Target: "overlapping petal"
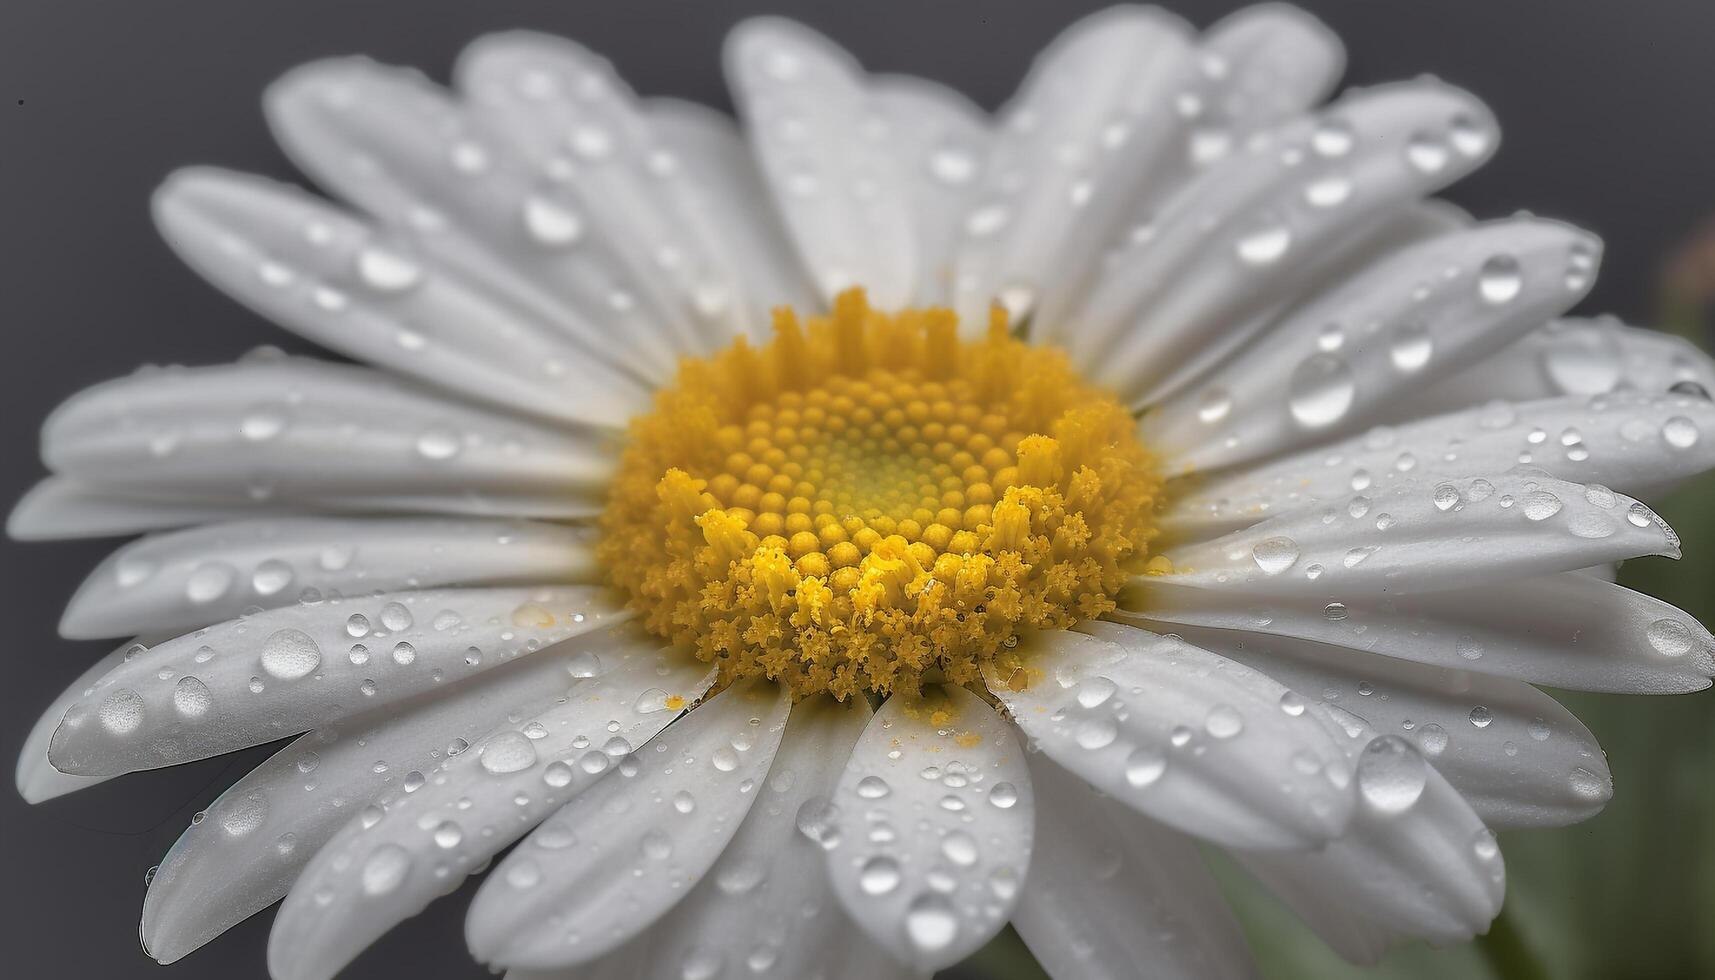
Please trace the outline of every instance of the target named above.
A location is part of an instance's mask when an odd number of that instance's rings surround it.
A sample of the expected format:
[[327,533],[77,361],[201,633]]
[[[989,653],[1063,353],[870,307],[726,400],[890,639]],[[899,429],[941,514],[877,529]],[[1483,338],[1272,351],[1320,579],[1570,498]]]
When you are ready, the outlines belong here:
[[582,681],[556,703],[534,715],[541,737],[508,726],[441,762],[418,791],[390,800],[378,820],[362,814],[345,825],[305,868],[277,915],[269,946],[269,969],[275,980],[327,980],[379,936],[458,884],[547,816],[639,750],[714,682],[713,671],[700,662],[668,650],[630,658],[605,674]]
[[1172,637],[1111,623],[1089,623],[1082,632],[1046,632],[1021,642],[1017,669],[991,667],[986,676],[990,686],[1042,753],[1126,805],[1177,830],[1233,848],[1309,848],[1339,837],[1352,814],[1351,771],[1343,749],[1322,726],[1304,715],[1299,702],[1284,686],[1248,668]]
[[978,697],[961,687],[928,688],[923,698],[893,697],[881,706],[854,747],[832,800],[835,839],[824,839],[833,889],[847,912],[866,933],[916,972],[927,973],[961,960],[993,937],[1004,925],[1019,896],[1030,861],[1035,803],[1023,749],[1012,727]]
[[87,687],[68,709],[50,745],[49,758],[62,771],[85,775],[106,775],[183,763],[262,743],[409,700],[629,616],[595,588],[570,586],[554,588],[501,588],[404,592],[280,608],[221,624],[159,644],[132,657]]

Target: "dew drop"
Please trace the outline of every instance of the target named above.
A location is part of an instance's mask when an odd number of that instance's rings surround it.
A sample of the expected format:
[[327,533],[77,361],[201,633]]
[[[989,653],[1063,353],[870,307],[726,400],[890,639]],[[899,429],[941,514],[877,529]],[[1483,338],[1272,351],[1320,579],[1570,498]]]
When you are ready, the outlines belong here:
[[913,899],[906,912],[905,925],[907,939],[916,950],[925,953],[935,953],[945,949],[953,943],[959,933],[959,922],[948,900],[939,894],[925,893]]
[[312,674],[321,664],[322,652],[316,641],[304,631],[293,628],[285,628],[273,632],[263,643],[259,660],[264,671],[272,677],[283,680],[296,680]]
[[483,769],[491,774],[498,775],[520,771],[534,765],[537,760],[536,750],[530,739],[519,731],[508,731],[499,734],[488,740],[481,751],[480,762]]
[[1167,759],[1165,754],[1158,749],[1150,746],[1139,746],[1128,755],[1125,766],[1125,779],[1131,787],[1141,789],[1156,783],[1165,773],[1167,768]]
[[414,261],[398,253],[375,246],[371,246],[360,250],[357,259],[357,271],[363,282],[376,291],[387,293],[398,293],[409,289],[420,283],[422,276],[421,267]]
[[400,887],[410,870],[411,860],[409,853],[398,844],[384,843],[375,848],[363,865],[360,874],[361,887],[366,894],[376,896],[388,894]]
[[1664,656],[1675,657],[1682,656],[1691,651],[1694,644],[1692,632],[1686,624],[1678,620],[1664,618],[1654,621],[1647,627],[1646,637],[1651,647]]
[[179,680],[175,685],[172,699],[174,709],[180,716],[188,720],[198,719],[207,714],[213,703],[212,694],[207,686],[199,678],[188,675]]
[[1480,297],[1488,304],[1499,305],[1509,302],[1518,296],[1522,289],[1523,282],[1521,268],[1516,258],[1506,254],[1491,256],[1481,265],[1478,276],[1478,288]]
[[898,862],[890,856],[880,855],[869,858],[859,869],[859,887],[866,895],[877,896],[889,893],[898,887],[902,877]]
[[578,215],[557,202],[538,196],[531,196],[524,203],[522,215],[525,228],[532,240],[543,246],[551,248],[564,248],[577,242],[583,234],[583,224]]
[[1327,427],[1344,417],[1355,397],[1356,391],[1354,376],[1349,366],[1343,359],[1327,353],[1320,353],[1301,362],[1291,376],[1289,390],[1289,408],[1295,420],[1305,428]]
[[1365,748],[1358,762],[1356,777],[1360,792],[1367,803],[1379,812],[1392,814],[1404,812],[1414,806],[1425,790],[1428,779],[1428,767],[1421,754],[1409,742],[1397,735],[1383,735],[1371,740]]
[[1280,574],[1291,568],[1298,560],[1300,556],[1299,545],[1292,538],[1284,536],[1274,536],[1258,542],[1252,549],[1253,559],[1258,568],[1265,574],[1271,576]]

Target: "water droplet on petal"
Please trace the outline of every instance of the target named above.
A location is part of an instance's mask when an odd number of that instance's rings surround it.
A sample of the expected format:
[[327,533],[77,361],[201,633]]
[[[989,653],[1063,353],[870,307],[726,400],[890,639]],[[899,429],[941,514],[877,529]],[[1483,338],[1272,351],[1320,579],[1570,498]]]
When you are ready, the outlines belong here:
[[1428,780],[1428,766],[1417,749],[1404,739],[1395,735],[1383,735],[1371,740],[1365,748],[1358,762],[1356,777],[1360,792],[1369,805],[1383,813],[1401,813],[1411,808],[1423,794]]

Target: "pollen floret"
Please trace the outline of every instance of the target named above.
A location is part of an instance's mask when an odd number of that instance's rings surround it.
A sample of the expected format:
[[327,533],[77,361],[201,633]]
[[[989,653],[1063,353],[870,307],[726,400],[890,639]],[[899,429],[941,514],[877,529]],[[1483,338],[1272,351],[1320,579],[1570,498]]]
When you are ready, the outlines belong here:
[[838,296],[831,315],[803,320],[788,308],[774,312],[775,339],[758,349],[743,341],[706,360],[686,360],[651,412],[634,420],[605,515],[599,556],[651,629],[719,665],[722,684],[761,674],[785,683],[796,694],[916,693],[926,674],[959,684],[978,681],[983,664],[1027,630],[1063,628],[1108,611],[1124,581],[1145,568],[1162,486],[1156,466],[1134,436],[1134,419],[1109,395],[1082,382],[1057,350],[1031,347],[1009,336],[1004,313],[996,308],[983,341],[960,341],[954,314],[943,309],[873,311],[859,289]]

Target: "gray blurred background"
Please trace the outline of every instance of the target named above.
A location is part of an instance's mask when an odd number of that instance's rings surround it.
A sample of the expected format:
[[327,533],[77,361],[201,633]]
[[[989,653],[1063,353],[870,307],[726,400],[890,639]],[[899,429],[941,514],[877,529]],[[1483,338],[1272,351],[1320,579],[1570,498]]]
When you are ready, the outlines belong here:
[[[793,14],[838,39],[872,69],[918,73],[955,85],[991,109],[1010,94],[1034,53],[1060,28],[1101,3],[899,0],[775,2],[453,2],[295,0],[5,3],[0,4],[0,314],[0,505],[8,506],[41,475],[35,437],[43,415],[77,388],[151,362],[223,362],[256,345],[304,346],[207,288],[161,246],[148,223],[148,193],[174,167],[198,161],[296,178],[267,135],[257,105],[262,86],[297,62],[356,51],[444,76],[459,46],[482,31],[525,26],[566,34],[609,56],[641,93],[686,96],[730,109],[719,72],[719,38],[738,18],[761,11]],[[1710,0],[1305,0],[1347,42],[1350,85],[1432,73],[1477,92],[1498,112],[1506,136],[1496,160],[1446,195],[1484,218],[1526,209],[1590,227],[1608,242],[1603,275],[1581,312],[1606,312],[1679,331],[1710,347],[1715,273],[1715,3]],[[1505,837],[1511,887],[1506,912],[1489,940],[1448,953],[1409,948],[1388,958],[1379,975],[1402,977],[1715,978],[1715,695],[1654,699],[1566,696],[1610,752],[1618,796],[1601,817],[1577,827]],[[194,813],[268,753],[261,750],[122,779],[33,808],[0,789],[1,944],[11,976],[124,977],[167,974],[142,955],[135,934],[145,877]],[[5,544],[0,599],[9,628],[0,693],[0,757],[9,765],[40,709],[109,646],[58,640],[53,630],[66,597],[113,543]],[[1715,619],[1715,482],[1707,477],[1657,504],[1683,535],[1687,560],[1629,565],[1621,580]],[[469,887],[394,931],[347,971],[350,977],[480,977],[460,938]],[[1276,906],[1235,882],[1235,893],[1268,977],[1345,977],[1346,969]],[[267,912],[170,969],[181,980],[262,975]],[[950,977],[1040,977],[1014,936],[1006,935]],[[1184,0],[1167,6],[1202,26],[1240,3]]]

